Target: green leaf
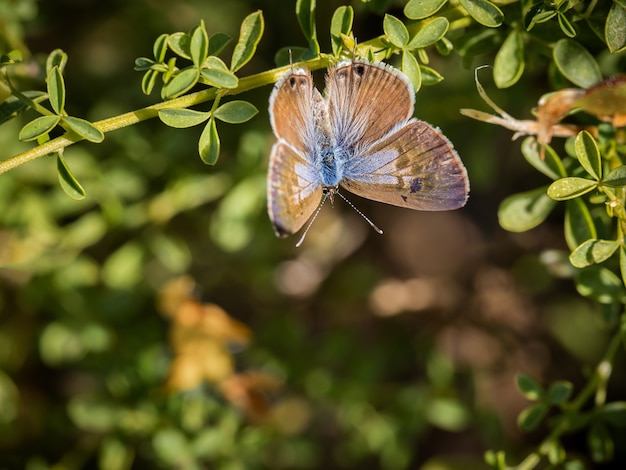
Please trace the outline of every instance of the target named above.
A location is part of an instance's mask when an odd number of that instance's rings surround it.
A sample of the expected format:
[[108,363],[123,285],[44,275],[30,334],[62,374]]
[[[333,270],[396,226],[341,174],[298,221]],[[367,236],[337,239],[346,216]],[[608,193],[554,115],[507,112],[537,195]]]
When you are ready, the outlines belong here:
[[601,263],[611,257],[619,247],[619,243],[614,240],[609,240],[591,239],[584,242],[575,249],[571,254],[569,259],[573,266],[579,268],[583,268],[595,264]]
[[203,81],[212,86],[220,88],[235,88],[238,84],[238,77],[228,69],[228,68],[220,58],[213,56],[208,58],[203,69],[202,68],[201,75]]
[[168,44],[168,34],[162,34],[156,39],[153,45],[153,54],[156,61],[160,63],[164,61],[166,56]]
[[81,200],[85,198],[86,194],[84,189],[73,175],[66,164],[60,152],[57,152],[57,169],[60,186],[67,195],[73,199],[77,200]]
[[341,35],[348,35],[352,29],[354,12],[351,6],[340,6],[335,11],[332,17],[330,29],[332,50],[334,55],[337,57],[343,48],[343,40]]
[[143,94],[150,95],[156,83],[160,73],[155,70],[147,70],[143,76],[141,85]]
[[170,48],[174,53],[183,58],[191,60],[191,54],[190,50],[191,38],[188,34],[180,32],[172,34],[168,36],[168,44]]
[[187,109],[164,109],[159,111],[158,115],[161,121],[167,125],[174,128],[186,128],[198,125],[210,118],[211,114],[210,112],[204,112]]
[[589,430],[587,437],[591,459],[596,463],[610,462],[613,458],[614,452],[614,442],[608,429],[603,423],[594,423]]
[[573,383],[566,381],[556,381],[550,385],[547,393],[547,397],[550,403],[554,405],[561,405],[567,402],[571,396],[573,389]]
[[46,75],[48,75],[53,68],[56,67],[62,72],[63,72],[67,63],[68,58],[67,54],[60,49],[54,49],[48,56],[46,62]]
[[241,25],[239,38],[232,55],[230,70],[235,73],[248,62],[253,56],[256,50],[258,44],[264,31],[264,21],[261,10],[249,14],[243,21]]
[[580,271],[576,280],[576,287],[579,294],[604,304],[619,303],[623,303],[626,299],[626,292],[623,284],[620,278],[615,275],[612,271],[606,268],[597,266],[591,266]]
[[518,416],[518,425],[522,431],[529,432],[537,428],[546,415],[550,406],[545,403],[536,403],[523,410]]
[[[11,119],[30,108],[30,105],[26,102],[15,96],[8,96],[4,101],[0,102],[0,124],[1,124]],[[36,102],[40,102],[47,98],[47,94],[40,91],[26,91],[22,92],[27,98]]]
[[218,108],[218,109],[214,111],[213,116],[221,121],[233,124],[237,124],[245,122],[249,120],[257,114],[258,112],[257,108],[247,101],[237,100],[225,103]]
[[565,15],[559,12],[557,17],[560,28],[566,36],[572,38],[576,36],[576,31],[573,26]]
[[402,71],[408,78],[413,86],[414,92],[416,92],[420,89],[421,85],[421,72],[420,67],[416,59],[412,53],[406,50],[402,51]]
[[595,140],[589,132],[583,129],[575,138],[574,149],[577,157],[581,165],[590,176],[597,180],[600,180],[602,175],[601,160],[600,154]]
[[560,72],[569,80],[581,88],[588,88],[602,80],[602,76],[598,65],[593,56],[580,44],[574,40],[570,39],[561,39],[556,44],[553,51],[553,58],[556,65]]
[[162,87],[162,94],[163,98],[168,99],[174,98],[185,93],[195,86],[199,78],[199,69],[193,66],[182,70],[176,75],[166,84]]
[[49,133],[60,121],[60,116],[41,116],[23,126],[18,135],[18,139],[22,141],[33,141],[44,135]]
[[216,126],[215,117],[211,117],[208,123],[205,127],[201,135],[198,146],[200,156],[204,163],[211,165],[213,165],[218,161],[220,150],[220,141]]
[[315,0],[297,0],[296,5],[296,13],[299,25],[303,33],[309,44],[310,53],[312,57],[317,57],[320,52],[320,47],[317,40],[315,16],[316,2]]
[[548,195],[555,200],[566,200],[578,197],[591,191],[597,187],[598,183],[595,181],[578,177],[565,177],[557,180],[550,185],[548,189]]
[[98,143],[104,141],[104,134],[90,122],[80,118],[69,116],[64,116],[62,119],[62,123],[72,131],[90,142]]
[[596,408],[594,413],[595,417],[613,426],[620,428],[626,428],[626,401],[614,401]]
[[404,13],[407,18],[415,20],[422,19],[429,17],[435,13],[445,4],[447,0],[411,0],[404,6]]
[[617,187],[626,186],[626,165],[622,165],[610,171],[605,177],[602,181],[602,184],[613,187]]
[[495,57],[493,74],[496,85],[500,88],[506,88],[511,86],[516,83],[523,74],[524,66],[524,43],[522,34],[516,30],[512,30],[502,45]]
[[522,142],[521,151],[526,160],[536,169],[553,180],[555,180],[561,177],[566,177],[567,173],[563,165],[561,160],[553,149],[548,145],[544,146],[544,155],[542,159],[540,148],[535,137],[529,136]]
[[487,0],[459,0],[459,2],[478,23],[488,27],[497,27],[501,25],[504,19],[504,16],[501,10],[495,5]]
[[46,78],[48,95],[50,103],[55,113],[59,115],[63,113],[65,104],[65,87],[63,77],[59,68],[55,65],[48,73]]
[[498,219],[501,226],[506,230],[513,232],[523,232],[531,229],[537,226],[545,220],[556,204],[546,193],[546,187],[541,187],[536,189],[512,195],[503,200],[498,209]]
[[626,47],[626,10],[623,5],[622,5],[614,1],[607,17],[604,34],[607,45],[611,53],[617,53],[623,51]]
[[538,400],[545,394],[543,387],[534,379],[528,375],[524,373],[519,373],[516,378],[516,384],[518,388],[527,399],[534,401]]
[[568,200],[566,205],[564,225],[565,237],[568,247],[573,251],[586,240],[597,238],[597,231],[589,210],[585,202],[579,198]]
[[[564,448],[558,440],[552,440],[547,443],[548,445],[547,454],[548,460],[552,465],[556,466],[562,463],[565,459],[567,455]],[[562,467],[566,470],[574,470],[564,467]],[[583,468],[579,470],[584,470]]]
[[409,33],[404,23],[397,18],[389,14],[385,14],[383,22],[383,29],[385,34],[391,43],[396,47],[400,49],[407,45],[409,40]]
[[626,285],[626,247],[621,245],[620,250],[620,271],[622,279],[623,284]]
[[190,454],[190,444],[186,435],[181,431],[172,427],[158,430],[152,437],[152,446],[157,457],[167,466],[178,466],[182,458]]
[[425,22],[421,29],[413,37],[407,45],[410,49],[427,47],[435,43],[443,38],[448,30],[449,26],[449,21],[444,17],[438,17]]
[[202,66],[208,55],[209,41],[205,26],[202,20],[200,26],[196,27],[191,35],[190,48],[190,52],[193,63],[198,69]]
[[429,67],[420,64],[421,83],[426,86],[434,85],[440,83],[445,78],[435,70]]
[[232,40],[232,39],[228,34],[220,32],[212,34],[209,40],[208,56],[215,56],[219,54]]

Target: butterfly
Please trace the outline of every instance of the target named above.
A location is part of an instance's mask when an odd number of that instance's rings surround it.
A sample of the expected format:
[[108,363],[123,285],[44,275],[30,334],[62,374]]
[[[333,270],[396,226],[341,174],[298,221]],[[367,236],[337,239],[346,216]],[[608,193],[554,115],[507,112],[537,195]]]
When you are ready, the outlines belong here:
[[448,139],[437,129],[425,122],[412,118],[415,100],[413,88],[407,77],[396,69],[382,62],[370,63],[360,58],[342,62],[328,69],[324,97],[314,86],[311,71],[305,68],[293,68],[276,83],[269,100],[269,111],[272,129],[277,140],[271,149],[267,188],[269,216],[277,236],[284,237],[295,233],[311,220],[298,244],[302,243],[304,236],[325,201],[339,195],[361,214],[378,232],[383,233],[339,192],[340,187],[365,198],[406,208],[428,211],[452,210],[464,206],[468,198],[469,182],[465,167]]

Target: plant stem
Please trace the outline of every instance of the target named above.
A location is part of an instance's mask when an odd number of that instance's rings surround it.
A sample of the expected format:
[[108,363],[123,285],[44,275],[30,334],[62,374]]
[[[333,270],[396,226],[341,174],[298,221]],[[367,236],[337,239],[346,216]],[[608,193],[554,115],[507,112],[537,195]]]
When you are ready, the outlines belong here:
[[[95,127],[105,134],[109,132],[157,117],[160,110],[167,109],[179,109],[188,108],[215,99],[217,88],[210,88],[173,99],[93,123]],[[276,82],[281,76],[293,67],[306,66],[312,71],[329,66],[330,57],[325,54],[315,59],[301,63],[286,66],[246,77],[240,79],[237,87],[226,91],[223,95],[235,95]],[[68,133],[12,157],[0,163],[0,174],[4,173],[17,167],[40,157],[55,153],[71,145],[84,139],[76,133]]]

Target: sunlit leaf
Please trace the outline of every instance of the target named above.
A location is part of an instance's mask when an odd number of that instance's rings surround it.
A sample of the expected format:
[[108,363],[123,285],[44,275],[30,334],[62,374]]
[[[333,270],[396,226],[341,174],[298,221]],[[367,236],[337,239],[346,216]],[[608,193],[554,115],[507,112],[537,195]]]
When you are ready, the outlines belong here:
[[85,198],[86,194],[84,189],[71,172],[65,161],[61,153],[57,153],[57,170],[60,186],[69,197],[76,200],[81,200]]
[[516,83],[522,75],[524,68],[524,41],[521,33],[516,30],[512,30],[502,45],[495,58],[493,75],[496,85],[500,88],[504,88],[509,87]]
[[62,123],[69,129],[90,142],[98,143],[104,141],[104,134],[90,122],[81,118],[69,116],[64,116],[62,119]]
[[561,160],[553,149],[548,145],[544,146],[544,154],[543,159],[540,152],[540,147],[534,137],[527,137],[522,143],[521,150],[524,158],[536,169],[553,180],[568,176]]
[[557,180],[550,185],[548,189],[548,195],[555,200],[566,200],[578,197],[591,191],[597,187],[597,181],[587,179],[578,177],[565,177]]
[[343,40],[341,35],[347,35],[352,30],[352,26],[354,14],[353,8],[350,6],[340,6],[335,11],[332,17],[330,29],[332,50],[333,50],[333,54],[338,55],[343,48]]
[[595,264],[601,263],[611,257],[619,247],[619,243],[614,240],[607,240],[591,239],[584,242],[573,251],[570,256],[570,261],[572,265],[578,268],[583,268]]
[[214,117],[224,122],[235,124],[246,122],[256,115],[258,112],[257,108],[247,101],[237,100],[225,103],[213,112]]
[[23,126],[18,135],[19,140],[24,141],[30,141],[35,140],[51,131],[60,121],[60,116],[41,116]]
[[168,34],[162,34],[158,36],[153,45],[153,53],[154,57],[157,62],[163,62],[166,56],[168,44]]
[[602,184],[613,187],[617,187],[626,186],[626,165],[622,165],[610,171],[603,179]]
[[264,31],[264,21],[261,10],[249,14],[243,21],[241,25],[239,38],[232,55],[230,70],[235,73],[248,62],[253,56]]
[[195,86],[199,78],[199,70],[195,67],[190,67],[183,70],[172,78],[168,83],[163,86],[162,92],[163,98],[170,99],[181,95],[185,93]]
[[621,279],[610,270],[606,268],[597,266],[592,266],[581,270],[576,280],[576,288],[580,295],[593,299],[600,303],[610,304],[611,303],[623,303],[626,299],[626,291]]
[[597,238],[597,231],[592,217],[586,203],[579,198],[569,200],[566,204],[564,226],[565,238],[568,246],[572,251],[586,240]]
[[142,84],[141,82],[142,92],[147,95],[150,95],[156,83],[160,73],[155,70],[149,70],[145,72],[142,78]]
[[411,49],[416,48],[423,48],[434,44],[445,36],[449,26],[449,21],[444,17],[437,17],[423,23],[425,23],[422,27],[409,42],[407,46]]
[[576,137],[574,147],[577,157],[581,165],[590,176],[597,180],[601,179],[602,173],[600,153],[595,140],[588,131],[584,130],[579,133]]
[[435,70],[429,67],[420,64],[421,83],[426,86],[434,85],[440,83],[445,78]]
[[626,48],[626,10],[623,6],[614,1],[608,14],[605,25],[605,39],[610,52],[615,53],[620,52]]
[[167,41],[170,48],[173,52],[183,58],[191,60],[191,53],[190,51],[191,39],[190,35],[180,32],[169,35]]
[[159,118],[168,126],[176,128],[184,128],[196,126],[204,122],[210,118],[210,112],[204,112],[187,109],[164,109],[159,111]]
[[213,165],[218,161],[220,150],[220,141],[215,120],[212,116],[209,120],[202,133],[198,144],[199,154],[204,163],[211,165]]
[[498,219],[501,226],[506,230],[514,232],[523,232],[531,229],[537,226],[545,220],[557,203],[546,194],[546,187],[542,187],[525,192],[512,195],[503,200],[498,209]]
[[447,0],[411,0],[404,6],[404,13],[407,18],[415,20],[421,19],[429,17],[435,13],[445,4]]
[[494,4],[487,0],[459,0],[459,2],[478,23],[488,27],[498,27],[504,21],[504,16],[501,10]]
[[588,88],[602,80],[602,76],[598,65],[594,58],[581,44],[574,40],[570,39],[561,39],[556,44],[553,51],[553,55],[554,61],[560,72],[569,80],[573,83],[582,88]]
[[203,22],[202,20],[200,26],[196,27],[191,35],[190,48],[190,52],[193,63],[198,68],[200,68],[207,57],[208,54],[209,42],[208,36]]
[[564,14],[558,14],[557,19],[560,27],[564,34],[569,37],[572,38],[576,36],[576,31],[571,23],[568,19]]
[[385,34],[391,43],[397,48],[401,48],[407,45],[409,40],[409,34],[405,25],[397,18],[389,14],[385,14],[383,22],[383,29]]
[[58,67],[54,66],[48,73],[46,79],[48,95],[50,103],[55,113],[59,115],[63,113],[65,104],[65,86],[62,74]]
[[420,89],[421,85],[421,70],[419,65],[416,59],[412,53],[408,51],[404,50],[402,53],[402,70],[406,75],[409,79],[414,88],[414,92],[416,92]]
[[230,71],[221,59],[214,57],[209,57],[205,64],[205,66],[201,72],[201,76],[209,85],[221,88],[235,88],[238,84],[238,77]]
[[68,57],[66,53],[60,49],[54,49],[48,56],[46,60],[46,75],[48,75],[54,67],[57,67],[61,73],[63,72],[67,63]]

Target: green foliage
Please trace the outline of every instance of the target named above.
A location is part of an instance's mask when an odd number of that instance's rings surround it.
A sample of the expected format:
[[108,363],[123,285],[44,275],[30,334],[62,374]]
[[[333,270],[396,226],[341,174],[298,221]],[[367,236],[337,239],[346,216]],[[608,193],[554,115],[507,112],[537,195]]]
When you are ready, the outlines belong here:
[[[31,442],[18,417],[41,383],[20,383],[22,370],[37,366],[69,375],[66,383],[49,385],[60,398],[46,431],[55,441],[18,464],[30,468],[134,468],[322,468],[331,464],[345,468],[408,469],[424,459],[416,449],[436,428],[451,434],[482,426],[478,442],[495,431],[485,415],[472,405],[474,389],[463,381],[467,371],[434,352],[428,337],[409,336],[404,325],[385,318],[380,324],[397,326],[393,336],[373,335],[379,324],[359,324],[368,338],[360,340],[348,311],[365,310],[378,274],[365,262],[342,275],[344,284],[326,283],[328,297],[300,303],[272,300],[274,278],[294,272],[294,290],[321,283],[350,249],[339,243],[286,262],[263,223],[265,154],[270,145],[252,92],[248,101],[234,97],[274,83],[289,67],[304,65],[316,70],[353,56],[392,61],[407,75],[417,93],[452,76],[449,57],[461,56],[464,66],[492,61],[494,84],[505,93],[524,83],[543,84],[534,121],[518,121],[496,106],[476,79],[479,93],[498,116],[467,109],[464,114],[525,134],[520,153],[538,174],[537,186],[502,198],[497,215],[501,228],[522,233],[546,223],[562,225],[564,248],[547,269],[549,276],[569,278],[609,336],[601,357],[583,380],[539,380],[520,372],[516,387],[530,403],[516,417],[520,429],[543,437],[536,449],[485,452],[485,461],[493,468],[506,469],[514,456],[529,452],[515,468],[587,468],[582,458],[600,464],[619,459],[619,441],[626,427],[626,402],[607,393],[618,357],[626,342],[626,149],[623,132],[625,81],[604,78],[620,69],[626,38],[624,2],[565,1],[411,0],[393,14],[386,11],[389,2],[372,1],[328,11],[329,37],[322,37],[317,1],[297,0],[290,22],[299,24],[305,46],[285,46],[274,55],[278,67],[244,76],[268,61],[254,60],[264,37],[267,12],[242,13],[236,42],[226,32],[214,32],[213,11],[187,32],[156,33],[150,56],[135,59],[144,95],[160,94],[161,102],[96,122],[73,115],[79,87],[70,72],[75,60],[56,48],[41,62],[21,43],[23,22],[35,15],[35,2],[0,0],[0,123],[26,145],[0,163],[0,197],[8,203],[0,216],[1,276],[12,284],[0,292],[0,308],[21,313],[6,329],[24,335],[0,334],[0,437],[30,451]],[[155,299],[166,279],[195,271],[209,295],[240,308],[238,315],[250,320],[261,345],[246,352],[245,367],[234,360],[233,351],[247,346],[248,337],[229,315],[201,303],[186,291],[178,309],[158,308],[165,320],[156,317]],[[338,326],[317,338],[305,331],[298,315],[311,306],[334,313]],[[380,36],[354,38],[353,29],[368,8],[379,13]],[[158,117],[155,135],[144,139],[135,128],[116,131]],[[185,161],[190,135],[206,170]],[[571,449],[566,434],[585,434],[587,449]],[[92,153],[72,145],[83,140],[103,148]],[[33,64],[41,69],[41,79],[24,74]],[[495,163],[484,158],[469,173]],[[522,95],[527,116],[535,105]],[[411,288],[390,300],[411,297]],[[511,447],[492,438],[491,447]]]

